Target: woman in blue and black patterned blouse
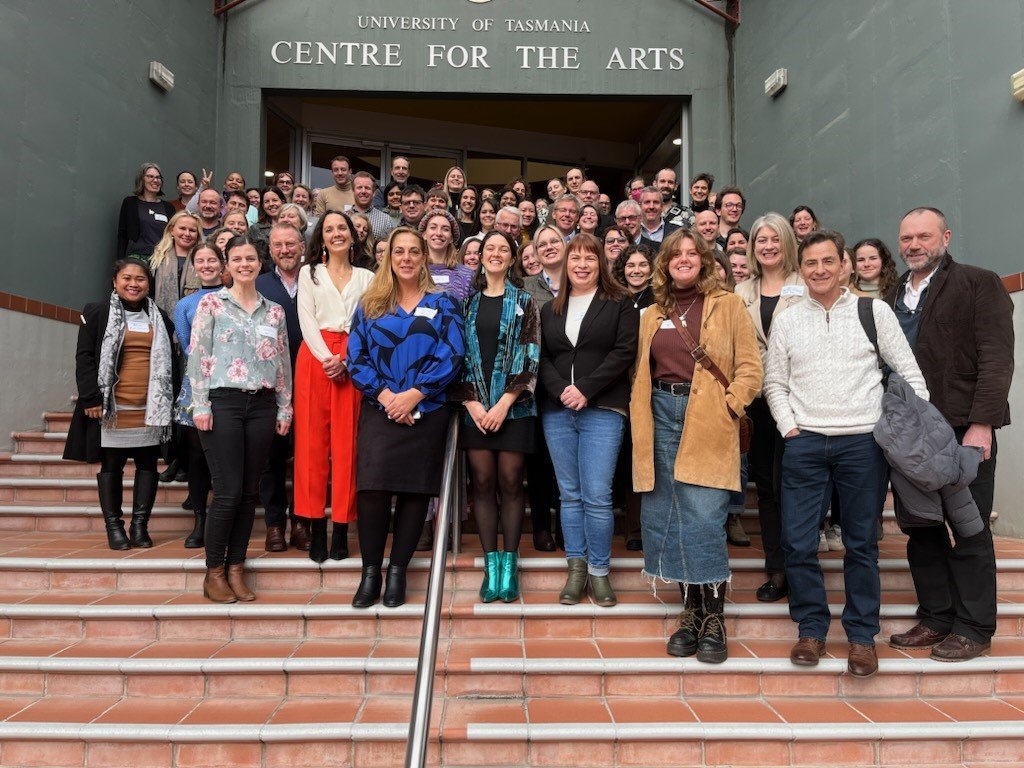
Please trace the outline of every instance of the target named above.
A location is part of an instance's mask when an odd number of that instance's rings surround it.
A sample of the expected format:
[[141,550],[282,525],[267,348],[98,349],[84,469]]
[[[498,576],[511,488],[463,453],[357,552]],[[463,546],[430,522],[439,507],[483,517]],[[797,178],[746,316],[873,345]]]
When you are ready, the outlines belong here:
[[[512,239],[496,229],[484,236],[479,269],[474,279],[475,292],[466,302],[467,353],[461,382],[452,389],[452,398],[464,401],[467,414],[459,444],[466,452],[472,480],[473,507],[485,556],[485,573],[479,596],[485,602],[511,602],[519,598],[518,551],[525,509],[523,480],[525,455],[533,452],[537,410],[534,396],[540,352],[540,310],[513,269],[518,255]],[[497,538],[499,519],[503,537],[503,549],[498,551]]]
[[399,227],[392,232],[380,266],[356,311],[349,337],[346,363],[352,382],[363,394],[356,444],[358,529],[363,568],[361,581],[351,604],[356,607],[370,607],[381,597],[381,568],[390,525],[392,497],[396,495],[394,532],[383,603],[391,608],[405,603],[406,571],[426,516],[429,499],[439,494],[447,423],[447,388],[460,374],[465,347],[462,314],[454,299],[434,285],[427,267],[427,249],[422,235],[409,227]]

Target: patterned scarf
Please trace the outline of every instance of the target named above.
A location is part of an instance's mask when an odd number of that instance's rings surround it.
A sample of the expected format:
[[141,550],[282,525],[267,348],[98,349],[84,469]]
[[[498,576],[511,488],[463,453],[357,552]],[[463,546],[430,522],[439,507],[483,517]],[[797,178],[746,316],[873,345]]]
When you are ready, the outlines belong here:
[[[173,388],[171,376],[171,349],[169,337],[155,302],[147,297],[148,320],[153,330],[153,339],[150,354],[150,363],[145,420],[147,426],[164,428],[164,440],[169,437],[173,400]],[[104,428],[115,428],[117,415],[114,390],[118,380],[117,365],[127,326],[126,316],[121,300],[115,291],[110,295],[110,308],[101,346],[98,370],[98,384],[103,396],[103,414],[102,423]]]

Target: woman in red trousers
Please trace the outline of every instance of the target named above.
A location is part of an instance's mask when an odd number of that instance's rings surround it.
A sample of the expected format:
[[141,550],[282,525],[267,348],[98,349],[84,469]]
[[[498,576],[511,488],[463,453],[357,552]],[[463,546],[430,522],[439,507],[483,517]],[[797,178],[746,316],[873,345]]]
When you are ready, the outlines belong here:
[[[339,560],[348,557],[348,524],[355,516],[355,436],[359,415],[360,393],[353,387],[344,364],[352,316],[374,273],[353,265],[358,258],[358,242],[351,219],[342,212],[328,211],[320,218],[312,236],[306,264],[299,270],[297,307],[303,339],[296,362],[294,405],[295,458],[294,463],[294,501],[296,517],[310,521],[311,544],[309,557],[320,564],[329,558]],[[326,536],[327,524],[325,513],[328,479],[331,483],[332,542],[328,552]]]

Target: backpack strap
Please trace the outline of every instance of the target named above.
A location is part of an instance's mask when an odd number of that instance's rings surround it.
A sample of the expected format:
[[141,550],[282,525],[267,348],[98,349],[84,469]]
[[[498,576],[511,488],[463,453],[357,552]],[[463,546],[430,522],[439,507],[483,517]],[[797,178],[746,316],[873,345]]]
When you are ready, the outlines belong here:
[[885,364],[880,354],[877,336],[877,330],[873,313],[873,305],[874,299],[870,297],[858,297],[858,314],[861,325],[868,339],[871,343],[874,349],[876,356],[879,369],[885,369]]

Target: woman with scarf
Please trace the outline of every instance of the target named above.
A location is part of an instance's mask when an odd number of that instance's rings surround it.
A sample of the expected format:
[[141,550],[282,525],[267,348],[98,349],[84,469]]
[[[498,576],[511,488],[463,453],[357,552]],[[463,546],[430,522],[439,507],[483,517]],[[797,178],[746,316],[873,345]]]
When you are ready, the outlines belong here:
[[[76,354],[77,400],[64,453],[64,459],[102,464],[97,479],[100,506],[105,522],[109,548],[116,550],[153,546],[147,529],[158,486],[157,463],[161,443],[169,437],[173,403],[171,334],[173,329],[165,313],[148,296],[153,278],[148,266],[140,259],[126,258],[114,263],[112,292],[108,301],[88,304],[83,310]],[[123,470],[130,457],[136,466],[130,535],[126,534],[122,518]]]
[[[452,398],[463,401],[466,411],[460,445],[466,452],[472,483],[473,509],[485,558],[485,570],[480,595],[482,602],[513,602],[519,598],[518,551],[525,511],[524,480],[525,455],[533,452],[536,427],[536,404],[533,395],[536,384],[540,350],[540,311],[515,271],[516,247],[509,236],[494,230],[483,238],[480,270],[474,276],[474,292],[466,303],[466,354],[461,382],[452,388]],[[499,551],[497,541],[499,523],[504,545]]]

